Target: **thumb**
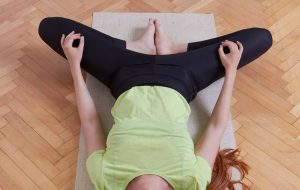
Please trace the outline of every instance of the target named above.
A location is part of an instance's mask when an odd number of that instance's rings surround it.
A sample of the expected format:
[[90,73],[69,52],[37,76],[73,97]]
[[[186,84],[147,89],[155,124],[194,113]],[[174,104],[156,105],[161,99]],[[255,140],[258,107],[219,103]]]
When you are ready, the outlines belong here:
[[81,36],[80,39],[80,43],[78,48],[82,50],[84,46],[84,36]]

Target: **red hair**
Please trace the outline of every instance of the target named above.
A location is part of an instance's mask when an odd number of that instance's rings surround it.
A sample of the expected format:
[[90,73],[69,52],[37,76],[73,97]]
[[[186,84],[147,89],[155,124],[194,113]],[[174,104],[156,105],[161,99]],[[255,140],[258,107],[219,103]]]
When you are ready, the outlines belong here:
[[[234,186],[232,185],[237,184],[241,184],[243,188],[243,190],[250,190],[249,186],[248,186],[242,182],[241,182],[245,176],[250,168],[251,167],[238,158],[240,152],[239,148],[235,149],[233,149],[227,148],[229,149],[219,150],[219,151],[216,158],[213,169],[211,183],[207,186],[207,190],[223,190],[227,188],[230,190],[235,190]],[[235,168],[240,172],[241,176],[242,177],[238,180],[231,180],[230,166]]]

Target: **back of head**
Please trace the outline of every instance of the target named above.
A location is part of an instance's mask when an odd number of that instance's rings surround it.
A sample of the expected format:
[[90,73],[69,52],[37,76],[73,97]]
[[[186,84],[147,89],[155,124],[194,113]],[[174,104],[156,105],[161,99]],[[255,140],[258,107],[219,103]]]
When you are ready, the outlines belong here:
[[[248,186],[242,182],[241,182],[245,176],[245,174],[248,174],[248,171],[250,167],[244,162],[239,159],[238,158],[240,152],[239,148],[237,149],[225,149],[218,152],[214,165],[212,173],[212,177],[211,182],[207,187],[207,190],[222,190],[226,189],[226,187],[230,190],[235,190],[234,186],[232,185],[237,184],[241,184],[243,188],[243,190],[250,190],[249,186]],[[241,174],[241,179],[235,181],[231,180],[230,167],[233,167],[237,169]]]

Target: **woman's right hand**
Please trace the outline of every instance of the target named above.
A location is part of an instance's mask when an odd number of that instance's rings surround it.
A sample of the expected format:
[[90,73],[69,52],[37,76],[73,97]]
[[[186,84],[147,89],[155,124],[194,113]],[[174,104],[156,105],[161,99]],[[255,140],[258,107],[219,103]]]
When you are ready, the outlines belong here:
[[[220,58],[220,59],[224,67],[226,72],[235,71],[237,70],[237,67],[240,61],[243,50],[243,45],[238,41],[235,43],[231,41],[225,40],[220,46],[218,50]],[[224,52],[224,47],[228,47],[230,51],[230,53],[226,54]]]
[[[71,68],[77,67],[75,68],[80,68],[80,63],[83,55],[84,43],[84,36],[80,36],[82,35],[79,33],[75,34],[75,31],[71,31],[66,37],[64,36],[66,35],[62,34],[61,41],[61,45],[65,55],[67,55],[66,56]],[[78,47],[73,47],[73,43],[75,39],[80,39],[80,43]]]

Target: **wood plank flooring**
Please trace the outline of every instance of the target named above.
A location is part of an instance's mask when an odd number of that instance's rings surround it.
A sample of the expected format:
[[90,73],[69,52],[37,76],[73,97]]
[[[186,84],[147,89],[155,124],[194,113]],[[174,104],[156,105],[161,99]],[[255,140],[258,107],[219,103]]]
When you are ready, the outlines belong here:
[[242,158],[252,167],[244,182],[251,185],[251,189],[260,190],[295,190],[300,188],[300,33],[300,0],[162,0],[59,0],[0,0],[0,163],[0,190],[19,190],[51,189],[70,190],[74,188],[80,124],[77,109],[74,100],[74,89],[71,75],[66,61],[44,44],[38,35],[37,30],[38,25],[42,18],[49,16],[61,16],[70,18],[91,26],[93,12],[97,11],[110,12],[183,12],[214,13],[218,35],[224,34],[248,27],[261,27],[268,28],[272,33],[274,41],[273,47],[263,56],[246,67],[239,70],[234,91],[232,113],[237,143],[242,150]]

